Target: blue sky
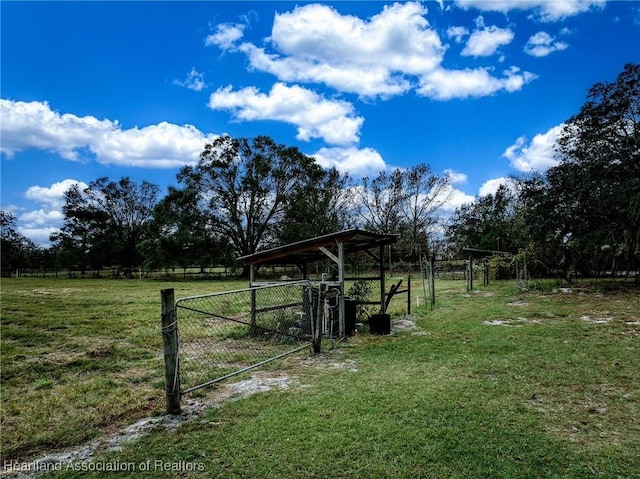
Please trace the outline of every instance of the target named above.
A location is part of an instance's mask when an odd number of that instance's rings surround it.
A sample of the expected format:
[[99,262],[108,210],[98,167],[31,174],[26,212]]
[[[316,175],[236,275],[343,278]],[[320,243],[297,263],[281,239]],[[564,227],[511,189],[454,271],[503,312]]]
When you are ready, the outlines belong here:
[[584,104],[588,88],[598,82],[613,81],[626,63],[640,63],[640,2],[592,0],[461,0],[417,2],[230,2],[1,2],[0,122],[2,209],[14,211],[21,232],[42,245],[62,224],[63,192],[74,183],[86,184],[104,175],[116,181],[123,176],[160,185],[164,194],[181,166],[195,163],[206,141],[223,134],[252,137],[262,133],[315,157],[323,166],[335,166],[357,177],[424,162],[451,179],[447,205],[449,211],[480,194],[491,193],[510,175],[544,170],[554,164],[552,144],[563,123]]

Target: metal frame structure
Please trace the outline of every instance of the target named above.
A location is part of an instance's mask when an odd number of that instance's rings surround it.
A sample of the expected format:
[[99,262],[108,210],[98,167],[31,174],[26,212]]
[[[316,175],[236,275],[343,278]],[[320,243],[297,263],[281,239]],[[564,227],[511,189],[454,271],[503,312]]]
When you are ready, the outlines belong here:
[[[463,252],[468,253],[468,270],[467,291],[473,291],[473,262],[476,257],[483,258],[491,256],[507,256],[512,254],[506,251],[488,250],[479,249],[475,248],[463,248]],[[488,285],[489,281],[488,275],[488,271],[485,271],[484,276],[484,285]]]
[[[327,288],[336,287],[344,292],[345,281],[352,280],[374,280],[379,282],[380,288],[380,310],[383,314],[386,309],[384,247],[396,243],[397,235],[379,234],[357,229],[349,229],[258,252],[238,258],[248,267],[250,272],[249,287],[265,284],[257,281],[257,272],[260,267],[268,265],[294,265],[298,267],[304,280],[308,280],[308,265],[317,262],[328,259],[336,265],[338,273],[337,278],[321,281]],[[378,265],[378,275],[374,277],[360,278],[351,278],[345,277],[345,256],[362,251],[372,257]],[[345,315],[344,294],[340,294],[339,303],[339,317],[340,337],[345,337]]]

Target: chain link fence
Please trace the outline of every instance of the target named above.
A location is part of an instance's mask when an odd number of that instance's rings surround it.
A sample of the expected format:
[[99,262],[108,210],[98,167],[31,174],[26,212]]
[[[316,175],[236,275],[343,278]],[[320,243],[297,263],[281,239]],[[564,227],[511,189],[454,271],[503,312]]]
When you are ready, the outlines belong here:
[[301,281],[177,299],[175,306],[176,322],[178,328],[180,392],[184,394],[311,346],[313,325],[311,308],[309,307],[312,290],[308,281]]

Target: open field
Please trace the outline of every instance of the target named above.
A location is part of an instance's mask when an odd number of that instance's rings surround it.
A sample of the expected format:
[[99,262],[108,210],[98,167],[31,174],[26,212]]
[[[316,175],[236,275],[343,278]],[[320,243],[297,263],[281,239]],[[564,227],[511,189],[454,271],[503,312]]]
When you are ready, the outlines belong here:
[[[288,387],[221,404],[173,431],[160,430],[94,460],[103,463],[139,464],[151,461],[151,471],[118,472],[62,471],[50,477],[408,477],[443,478],[640,477],[640,293],[636,285],[584,282],[570,289],[553,289],[554,283],[542,284],[542,291],[517,294],[514,282],[498,282],[467,295],[463,281],[437,281],[437,310],[420,307],[412,316],[418,328],[379,338],[363,334],[315,359],[302,354],[272,364],[265,373],[289,377]],[[176,287],[176,297],[244,287],[244,282],[165,283],[138,281],[10,279],[2,281],[2,459],[24,461],[44,453],[79,445],[142,417],[163,414],[164,404],[160,330],[158,326],[160,288]],[[152,467],[157,460],[178,469]]]
[[21,278],[2,280],[2,372],[2,459],[16,459],[67,446],[80,444],[110,428],[123,425],[136,418],[162,413],[164,409],[164,384],[160,319],[160,289],[174,287],[177,297],[246,286],[246,282],[187,282],[171,283],[128,280],[54,280]]

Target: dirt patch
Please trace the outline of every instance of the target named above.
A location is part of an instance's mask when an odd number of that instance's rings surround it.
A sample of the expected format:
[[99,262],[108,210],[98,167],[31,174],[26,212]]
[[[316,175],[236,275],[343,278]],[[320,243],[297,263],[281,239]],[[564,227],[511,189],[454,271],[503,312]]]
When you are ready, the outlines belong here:
[[583,321],[595,324],[605,324],[611,322],[613,319],[613,317],[592,317],[587,315],[583,315],[580,319]]
[[507,306],[520,307],[524,307],[529,305],[530,303],[523,301],[519,301],[507,303]]
[[528,323],[539,324],[543,322],[539,319],[533,319],[527,318],[519,317],[515,319],[497,320],[491,320],[483,321],[483,325],[498,326],[511,326],[520,327],[524,323]]
[[478,291],[474,290],[473,292],[473,296],[474,295],[482,297],[491,297],[495,296],[495,292],[482,291]]
[[491,297],[496,296],[494,292],[481,291],[477,290],[474,290],[469,293],[463,294],[463,297],[467,298],[476,297]]
[[318,369],[333,370],[344,370],[352,372],[357,372],[358,370],[356,361],[352,359],[346,359],[339,357],[345,352],[340,349],[335,349],[324,354],[311,356],[304,360],[307,364],[312,365]]
[[392,320],[391,325],[391,329],[393,332],[400,331],[413,330],[420,329],[413,321],[406,319],[395,319],[397,320]]
[[483,323],[481,324],[492,326],[513,326],[513,324],[511,324],[510,320],[486,320],[488,321],[483,321]]
[[278,376],[271,376],[259,373],[255,373],[251,379],[230,384],[226,387],[230,391],[230,395],[228,399],[233,400],[242,399],[258,393],[265,392],[275,389],[288,389],[292,382],[292,378],[285,374]]
[[55,295],[56,296],[70,296],[76,294],[81,293],[85,290],[78,288],[67,288],[57,289],[53,290],[44,288],[36,288],[29,290],[17,290],[15,293],[28,296],[42,295],[49,296]]
[[637,326],[640,325],[640,321],[626,321],[625,324],[626,326],[630,326],[632,327],[630,327],[621,333],[624,334],[634,336],[639,336],[640,334],[640,329],[633,327],[633,326]]

